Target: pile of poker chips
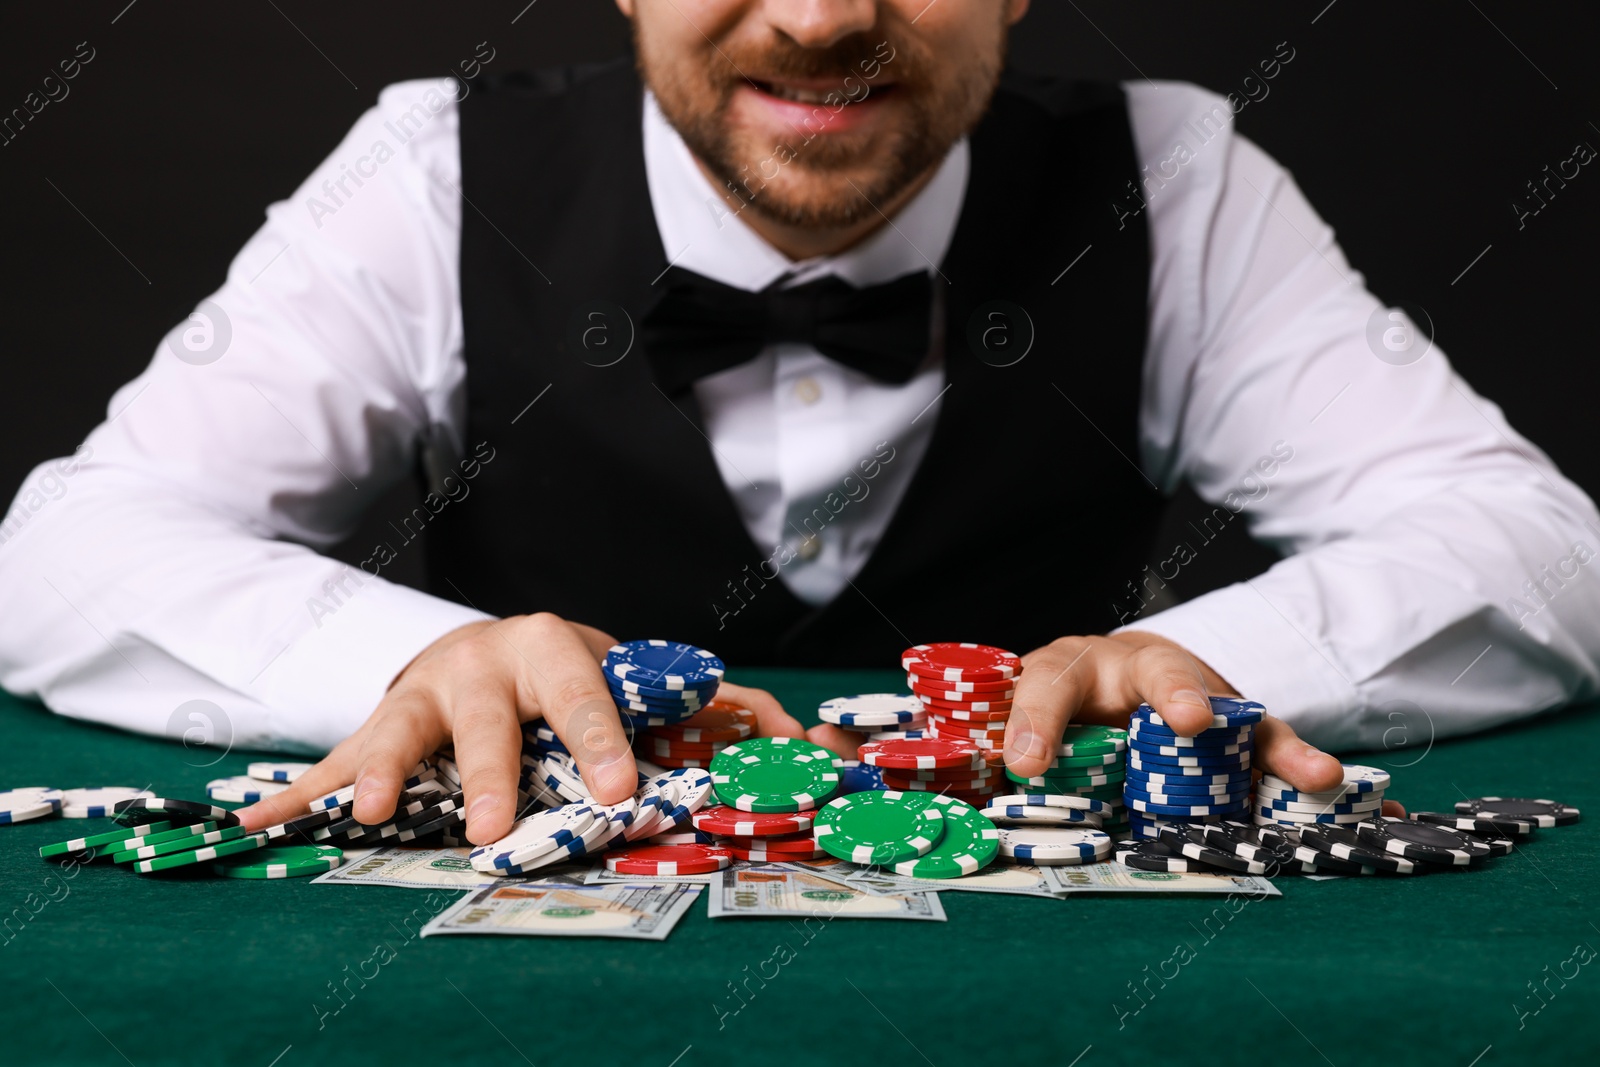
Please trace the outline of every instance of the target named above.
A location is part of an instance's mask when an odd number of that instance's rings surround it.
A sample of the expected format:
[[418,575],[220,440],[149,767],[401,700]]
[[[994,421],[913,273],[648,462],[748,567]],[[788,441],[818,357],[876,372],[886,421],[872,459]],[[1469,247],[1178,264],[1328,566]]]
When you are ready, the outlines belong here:
[[[711,774],[716,794],[722,804],[743,811],[763,813],[807,811],[817,807],[838,792],[843,760],[831,751],[803,739],[783,737],[751,738],[728,745],[712,758]],[[888,744],[908,742],[882,742]]]
[[[948,879],[973,874],[992,863],[1001,850],[1001,831],[971,805],[934,792],[862,791],[834,799],[816,812],[812,833],[821,852],[862,865],[887,868],[897,874],[915,878]],[[905,743],[922,744],[924,739],[908,739]]]
[[1133,711],[1127,737],[1126,769],[1123,791],[1132,838],[1155,841],[1163,827],[1184,828],[1225,821],[1249,811],[1254,727],[1264,716],[1264,708],[1256,702],[1213,697],[1210,701],[1213,714],[1212,725],[1195,736],[1181,736],[1146,703]]
[[822,703],[818,709],[819,718],[824,722],[861,735],[863,740],[915,739],[927,736],[928,711],[916,694],[875,693],[836,697]]
[[1380,768],[1345,764],[1343,781],[1335,789],[1319,792],[1297,791],[1289,782],[1270,774],[1263,774],[1255,786],[1254,822],[1258,825],[1273,825],[1298,829],[1308,825],[1332,825],[1351,824],[1369,820],[1381,814],[1384,795],[1391,783],[1391,776]]
[[96,818],[109,816],[117,802],[153,795],[148,791],[129,786],[88,787],[65,789],[45,786],[35,786],[0,790],[0,825],[16,823],[54,816],[69,818]]
[[712,701],[725,671],[725,664],[710,652],[689,644],[650,639],[623,642],[608,648],[602,664],[602,671],[624,725],[631,727],[635,734],[651,727],[664,726],[687,719],[706,708]]
[[1095,810],[1102,830],[1116,838],[1129,830],[1129,818],[1124,796],[1125,769],[1124,753],[1128,745],[1128,730],[1106,726],[1070,724],[1064,729],[1053,763],[1037,776],[1026,779],[1007,768],[1004,775],[1012,782],[1017,793],[1035,796],[1072,796],[1102,802]]
[[1018,655],[994,646],[973,643],[941,642],[914,646],[902,652],[901,665],[907,672],[907,685],[926,711],[925,736],[966,739],[990,753],[1002,749],[1017,679],[1024,668]]
[[812,831],[815,815],[815,809],[790,812],[748,812],[719,804],[699,810],[691,819],[693,828],[710,837],[709,843],[726,850],[735,859],[754,862],[779,862],[822,859],[826,854],[817,844]]
[[709,767],[713,756],[729,744],[752,736],[757,726],[757,715],[752,711],[727,701],[712,701],[687,718],[671,723],[646,727],[635,735],[632,747],[636,757],[662,769],[672,768]]

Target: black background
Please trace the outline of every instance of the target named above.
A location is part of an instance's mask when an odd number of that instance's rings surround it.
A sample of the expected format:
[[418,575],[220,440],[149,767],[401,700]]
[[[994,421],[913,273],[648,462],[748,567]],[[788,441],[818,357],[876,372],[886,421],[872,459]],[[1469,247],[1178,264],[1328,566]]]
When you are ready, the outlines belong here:
[[[624,51],[628,26],[608,0],[526,0],[453,6],[407,2],[337,5],[283,1],[243,4],[112,0],[108,3],[6,7],[0,39],[0,113],[8,113],[85,40],[98,54],[0,155],[0,203],[5,203],[4,376],[0,380],[0,497],[7,500],[35,462],[70,452],[102,417],[112,390],[141,371],[162,335],[222,282],[228,261],[262,221],[266,204],[288,196],[388,82],[449,73],[484,40],[498,52],[492,69],[599,60]],[[1594,18],[1590,4],[1524,5],[1495,0],[1395,4],[1336,0],[1213,3],[1040,0],[1012,35],[1012,62],[1025,68],[1084,77],[1183,79],[1227,93],[1286,41],[1296,57],[1238,117],[1238,127],[1288,167],[1382,301],[1420,304],[1432,317],[1438,342],[1467,379],[1592,494],[1600,485],[1586,382],[1594,378],[1593,237],[1600,214],[1600,166],[1588,166],[1520,232],[1510,204],[1543,167],[1568,157],[1579,140],[1600,148]],[[1174,583],[1184,597],[1255,572],[1272,560],[1235,526]],[[421,553],[404,553],[395,576],[416,582]],[[1198,502],[1181,496],[1168,520],[1174,531]],[[374,516],[403,513],[402,497],[375,503]],[[351,540],[351,560],[376,539],[363,532]]]

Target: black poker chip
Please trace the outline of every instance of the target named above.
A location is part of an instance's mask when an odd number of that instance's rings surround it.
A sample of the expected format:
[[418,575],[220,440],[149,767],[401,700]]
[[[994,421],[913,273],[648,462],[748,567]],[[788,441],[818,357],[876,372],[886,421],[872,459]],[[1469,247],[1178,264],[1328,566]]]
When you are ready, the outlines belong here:
[[113,810],[113,819],[123,825],[140,825],[157,821],[169,821],[179,826],[191,825],[202,822],[216,822],[221,827],[239,825],[239,819],[231,810],[207,802],[163,797],[140,797],[117,802]]
[[1489,857],[1492,851],[1488,846],[1470,835],[1445,827],[1393,817],[1383,817],[1379,819],[1355,824],[1356,833],[1363,844],[1372,849],[1397,855],[1416,861],[1446,866],[1467,866]]
[[1412,812],[1409,817],[1415,821],[1444,826],[1485,839],[1530,836],[1539,828],[1537,823],[1531,820],[1487,815],[1466,815],[1438,812]]
[[1278,828],[1256,825],[1231,820],[1196,827],[1202,833],[1204,844],[1246,859],[1268,864],[1289,864],[1295,862],[1294,853],[1295,844]]
[[1216,869],[1229,873],[1264,875],[1271,873],[1277,863],[1247,858],[1209,845],[1202,830],[1197,827],[1163,827],[1158,830],[1158,841],[1179,855],[1203,865],[1202,869]]
[[1370,875],[1377,873],[1377,868],[1365,865],[1313,849],[1306,845],[1296,845],[1294,853],[1295,861],[1301,865],[1300,873],[1315,874]]
[[1400,874],[1425,873],[1427,865],[1394,853],[1380,851],[1366,846],[1355,831],[1346,826],[1330,824],[1314,824],[1302,828],[1299,836],[1303,846],[1351,863],[1389,873]]
[[1544,828],[1574,824],[1580,821],[1581,814],[1579,809],[1553,800],[1521,798],[1481,797],[1457,802],[1455,806],[1457,813],[1465,815],[1488,815],[1528,820]]

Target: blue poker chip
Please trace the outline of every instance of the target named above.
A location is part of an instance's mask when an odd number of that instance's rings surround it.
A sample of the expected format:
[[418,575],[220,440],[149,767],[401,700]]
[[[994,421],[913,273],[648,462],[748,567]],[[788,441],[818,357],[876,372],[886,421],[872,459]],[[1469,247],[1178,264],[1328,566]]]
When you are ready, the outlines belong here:
[[1178,734],[1168,728],[1157,728],[1150,724],[1136,721],[1129,728],[1126,739],[1130,741],[1136,740],[1148,745],[1174,746],[1205,749],[1252,742],[1254,735],[1254,728],[1214,730],[1206,730],[1197,735],[1187,736]]
[[1130,738],[1127,743],[1129,752],[1138,753],[1145,756],[1164,756],[1170,758],[1191,758],[1209,761],[1215,761],[1224,757],[1239,755],[1253,751],[1253,742],[1213,746],[1171,746]]
[[886,790],[880,768],[854,760],[845,760],[839,769],[840,777],[840,794],[845,795],[858,792]]
[[608,688],[615,697],[625,700],[676,706],[691,705],[702,707],[714,699],[718,686],[711,686],[704,689],[694,688],[679,690],[660,689],[652,687],[644,687],[624,682],[608,674],[606,678]]
[[1206,778],[1168,777],[1154,780],[1149,776],[1135,773],[1127,775],[1126,787],[1150,793],[1193,795],[1219,795],[1247,791],[1250,786],[1250,774],[1246,772],[1238,775],[1226,776],[1213,781]]
[[1360,812],[1374,812],[1378,805],[1370,801],[1324,803],[1320,802],[1311,802],[1283,801],[1266,798],[1258,798],[1257,807],[1260,813],[1274,816],[1278,812],[1299,812],[1308,807],[1316,809],[1309,814],[1354,814]]
[[1156,773],[1175,774],[1177,768],[1193,768],[1211,774],[1232,774],[1248,770],[1251,766],[1251,753],[1247,752],[1213,758],[1184,756],[1174,756],[1138,751],[1129,751],[1127,758],[1128,770],[1148,770]]
[[1124,800],[1138,800],[1146,804],[1154,804],[1180,806],[1192,806],[1213,805],[1242,802],[1248,799],[1250,791],[1248,787],[1222,794],[1195,793],[1187,794],[1174,794],[1158,792],[1152,792],[1124,785]]
[[[1224,697],[1211,697],[1210,702],[1213,715],[1212,728],[1221,729],[1259,724],[1265,713],[1264,706],[1256,702]],[[1164,719],[1147,704],[1141,704],[1133,713],[1133,719],[1147,721],[1159,726],[1168,726]]]
[[688,644],[658,640],[637,640],[619,643],[608,649],[604,663],[604,672],[622,680],[657,689],[672,690],[692,689],[719,683],[725,672],[725,663],[710,652]]

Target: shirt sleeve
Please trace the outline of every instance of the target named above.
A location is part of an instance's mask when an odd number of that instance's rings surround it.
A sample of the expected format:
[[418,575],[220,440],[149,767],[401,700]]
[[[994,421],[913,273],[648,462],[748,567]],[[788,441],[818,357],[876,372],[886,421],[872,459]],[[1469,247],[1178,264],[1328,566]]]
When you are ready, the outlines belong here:
[[414,533],[470,492],[470,480],[493,455],[456,439],[463,460],[423,514],[393,516],[394,536],[354,569],[314,552],[352,534],[360,515],[414,468],[418,435],[439,425],[458,435],[463,375],[456,276],[460,202],[454,81],[444,79],[393,84],[291,198],[270,205],[265,223],[231,262],[224,284],[161,341],[145,371],[114,394],[106,417],[73,456],[41,464],[29,475],[0,528],[0,683],[16,694],[39,697],[57,712],[148,733],[192,736],[198,707],[214,738],[245,746],[325,750],[365,720],[397,673],[434,638],[485,615],[385,580],[383,568],[402,553],[422,551]]
[[1170,580],[1235,518],[1286,557],[1257,577],[1126,623],[1182,644],[1237,687],[1325,747],[1423,748],[1435,738],[1484,728],[1595,694],[1600,676],[1600,582],[1591,572],[1600,524],[1593,502],[1460,377],[1425,331],[1375,298],[1285,169],[1233,129],[1227,99],[1182,83],[1128,84],[1140,159],[1162,178],[1146,186],[1153,258],[1150,337],[1141,420],[1143,465],[1169,491],[1185,478],[1214,510],[1182,543],[1157,547],[1151,570]]

